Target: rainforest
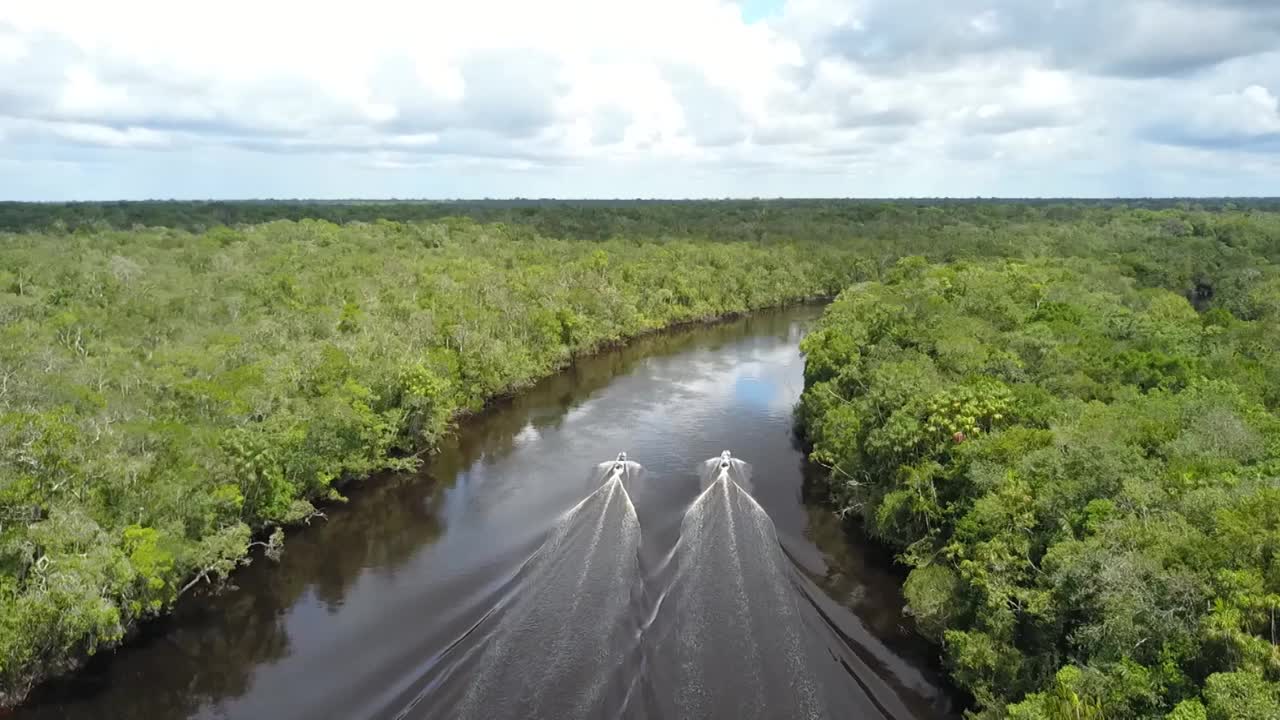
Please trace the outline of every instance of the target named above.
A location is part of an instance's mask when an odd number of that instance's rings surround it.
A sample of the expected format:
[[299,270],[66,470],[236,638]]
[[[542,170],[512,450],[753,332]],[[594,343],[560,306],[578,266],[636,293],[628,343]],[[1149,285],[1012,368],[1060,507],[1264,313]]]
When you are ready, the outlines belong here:
[[1276,720],[1280,700],[1280,204],[1267,200],[998,202],[809,200],[712,202],[238,203],[0,204],[0,707],[17,705],[42,683],[112,650],[190,597],[225,589],[249,558],[287,554],[289,530],[323,519],[355,486],[426,463],[462,419],[604,349],[665,329],[835,297],[802,345],[805,366],[795,434],[819,472],[814,491],[844,533],[888,550],[903,576],[903,607],[915,632],[928,640],[968,713],[981,718],[1143,718]]

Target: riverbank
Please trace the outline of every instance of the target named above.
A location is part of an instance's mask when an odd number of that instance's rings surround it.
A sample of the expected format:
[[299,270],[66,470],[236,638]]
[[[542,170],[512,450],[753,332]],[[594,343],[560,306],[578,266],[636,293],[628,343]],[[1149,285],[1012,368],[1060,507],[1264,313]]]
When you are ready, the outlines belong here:
[[0,582],[0,706],[14,706],[41,679],[75,669],[84,658],[119,645],[138,623],[169,611],[183,591],[222,580],[238,565],[261,529],[304,521],[347,484],[381,469],[410,467],[414,453],[437,443],[454,420],[561,368],[576,356],[661,329],[832,294],[854,278],[852,256],[835,248],[684,242],[578,242],[507,236],[505,228],[461,222],[416,226],[339,226],[305,220],[196,235],[161,229],[80,237],[17,236],[3,250],[6,265],[24,272],[20,290],[4,296],[8,364],[17,368],[3,395],[4,509],[2,578]]
[[883,281],[847,290],[830,307],[805,343],[807,384],[799,412],[837,513],[858,518],[868,533],[899,550],[910,571],[903,591],[920,632],[941,646],[949,674],[975,698],[983,717],[1273,718],[1280,701],[1275,631],[1270,616],[1280,597],[1274,559],[1280,536],[1280,497],[1275,478],[1280,465],[1280,364],[1272,350],[1280,323],[1273,285],[1219,293],[1204,313],[1168,289],[1140,288],[1118,267],[1062,259],[933,265],[905,260]]

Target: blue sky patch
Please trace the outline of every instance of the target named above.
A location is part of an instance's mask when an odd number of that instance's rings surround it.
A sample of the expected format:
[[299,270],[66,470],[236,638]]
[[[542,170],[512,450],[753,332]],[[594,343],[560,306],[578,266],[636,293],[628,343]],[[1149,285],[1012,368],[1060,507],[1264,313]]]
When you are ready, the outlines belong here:
[[780,14],[785,0],[740,0],[740,7],[743,20],[748,23],[758,22]]

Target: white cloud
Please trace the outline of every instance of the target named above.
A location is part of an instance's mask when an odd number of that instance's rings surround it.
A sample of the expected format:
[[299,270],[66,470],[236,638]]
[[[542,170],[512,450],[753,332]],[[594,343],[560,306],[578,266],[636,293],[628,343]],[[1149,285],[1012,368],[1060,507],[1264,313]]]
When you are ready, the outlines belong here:
[[84,123],[55,123],[48,127],[56,136],[75,143],[122,148],[163,148],[171,142],[168,134],[144,128],[132,127],[121,129]]
[[1243,106],[1240,119],[1243,121],[1244,131],[1251,134],[1259,134],[1280,132],[1280,100],[1267,89],[1258,85],[1251,85],[1243,90],[1240,95],[1240,101]]
[[28,52],[27,44],[21,36],[11,33],[0,33],[0,64],[9,65],[13,65],[25,58]]
[[[1050,6],[1036,0],[791,0],[762,22],[748,23],[731,0],[545,0],[539,3],[476,0],[460,3],[369,0],[356,4],[234,0],[201,8],[157,0],[47,0],[0,5],[0,157],[29,171],[0,181],[0,196],[41,198],[50,186],[73,198],[111,190],[136,195],[169,188],[193,195],[270,195],[294,178],[295,195],[524,195],[747,194],[1129,194],[1142,190],[1197,191],[1185,163],[1201,162],[1204,192],[1274,182],[1279,141],[1280,7],[1246,0],[1058,0]],[[77,182],[60,183],[70,162],[84,165]],[[199,161],[203,175],[183,171],[184,160]]]

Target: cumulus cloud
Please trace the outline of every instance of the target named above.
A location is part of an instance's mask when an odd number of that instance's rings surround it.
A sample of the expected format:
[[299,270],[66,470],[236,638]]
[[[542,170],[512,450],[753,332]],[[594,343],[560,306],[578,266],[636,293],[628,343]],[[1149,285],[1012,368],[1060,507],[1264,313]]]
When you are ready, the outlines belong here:
[[1159,142],[1211,149],[1250,150],[1261,152],[1280,152],[1280,99],[1267,88],[1257,85],[1251,85],[1241,91],[1214,95],[1193,106],[1184,107],[1182,116],[1156,123],[1147,129],[1148,136]]
[[819,19],[809,31],[816,34],[818,52],[833,52],[889,73],[906,65],[918,68],[935,68],[959,61],[999,53],[1023,53],[1053,67],[1107,75],[1146,77],[1181,74],[1275,47],[1280,37],[1280,6],[1265,1],[1231,0],[1055,0],[1046,3],[1023,0],[923,0],[906,5],[878,0],[830,3],[846,10],[844,14],[813,10],[811,2],[791,20],[803,26],[811,13]]
[[355,5],[235,0],[200,7],[157,0],[49,0],[0,5],[0,161],[22,171],[3,174],[0,197],[99,197],[103,192],[207,196],[300,195],[759,195],[1186,194],[1256,190],[1280,179],[1280,6],[1270,0],[923,0],[752,0],[749,8],[731,0],[546,0],[540,3],[369,0]]

